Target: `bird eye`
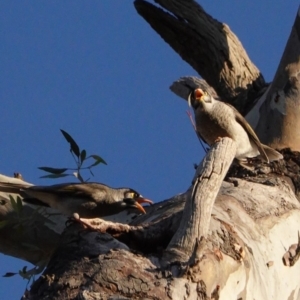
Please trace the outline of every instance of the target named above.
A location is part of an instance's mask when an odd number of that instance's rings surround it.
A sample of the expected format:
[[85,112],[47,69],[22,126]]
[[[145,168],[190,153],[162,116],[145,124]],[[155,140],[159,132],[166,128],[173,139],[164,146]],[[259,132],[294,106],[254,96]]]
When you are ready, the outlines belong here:
[[126,199],[127,198],[133,199],[135,195],[135,193],[133,192],[127,192],[125,195]]

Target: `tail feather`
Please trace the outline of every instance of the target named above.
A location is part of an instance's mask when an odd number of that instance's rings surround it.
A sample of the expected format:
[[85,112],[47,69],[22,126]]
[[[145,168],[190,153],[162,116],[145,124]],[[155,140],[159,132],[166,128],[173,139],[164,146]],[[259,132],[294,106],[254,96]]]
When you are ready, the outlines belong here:
[[0,182],[0,192],[15,194],[21,194],[22,192],[21,190],[24,188],[31,186],[29,185],[23,184],[19,184],[4,182]]
[[49,205],[43,202],[36,198],[30,197],[29,198],[24,189],[31,186],[31,185],[24,184],[20,184],[4,182],[0,182],[0,192],[10,194],[17,194],[21,196],[23,201],[26,203],[40,206],[44,206],[49,207]]
[[26,197],[22,199],[24,202],[30,204],[39,206],[50,207],[48,204],[43,202],[36,198],[26,198]]
[[270,161],[274,161],[278,160],[283,159],[283,155],[274,149],[266,145],[262,145],[265,152],[269,160]]

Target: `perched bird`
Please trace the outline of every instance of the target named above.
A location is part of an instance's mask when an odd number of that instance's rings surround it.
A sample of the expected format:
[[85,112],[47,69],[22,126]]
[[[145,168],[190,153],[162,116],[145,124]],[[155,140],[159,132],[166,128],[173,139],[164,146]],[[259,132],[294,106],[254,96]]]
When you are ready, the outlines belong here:
[[141,203],[145,203],[152,204],[153,202],[144,198],[137,192],[130,188],[112,188],[106,185],[99,183],[66,183],[47,186],[34,186],[0,182],[0,191],[10,193],[18,193],[23,197],[23,201],[32,204],[51,207],[68,216],[72,216],[76,213],[83,218],[99,218],[115,214],[127,209],[134,208],[139,210],[140,212],[145,213],[145,211]]
[[267,162],[282,159],[283,157],[279,152],[261,143],[252,128],[242,115],[232,106],[224,102],[214,99],[207,91],[197,88],[189,94],[188,101],[189,105],[193,107],[195,115],[196,127],[197,132],[202,139],[210,146],[221,137],[231,137],[236,143],[237,152],[235,156],[239,163],[246,168],[251,169],[251,164],[249,164],[249,159],[259,156],[263,160]]

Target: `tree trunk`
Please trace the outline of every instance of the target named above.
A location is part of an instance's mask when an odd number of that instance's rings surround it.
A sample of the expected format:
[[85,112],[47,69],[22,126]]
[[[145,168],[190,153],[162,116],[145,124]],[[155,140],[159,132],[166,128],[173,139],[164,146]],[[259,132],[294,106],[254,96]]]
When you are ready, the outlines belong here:
[[266,100],[262,105],[260,109],[260,117],[257,127],[261,140],[275,148],[279,148],[280,149],[289,147],[296,151],[300,151],[300,135],[296,132],[295,128],[300,128],[300,96],[299,92],[300,84],[300,26],[300,22],[299,9],[289,38],[278,68],[271,86],[266,96]]
[[[299,224],[300,220],[300,154],[284,148],[299,149],[298,131],[292,129],[298,127],[298,100],[299,22],[298,15],[272,85],[267,88],[262,75],[249,58],[238,39],[227,26],[212,18],[193,0],[155,0],[164,10],[143,0],[136,0],[134,4],[138,12],[182,58],[190,64],[204,78],[184,77],[172,84],[171,90],[186,100],[191,90],[204,84],[212,94],[218,95],[238,108],[243,114],[247,113],[253,125],[257,126],[258,133],[264,142],[282,149],[284,160],[268,164],[262,163],[252,172],[234,165],[229,169],[236,152],[236,145],[231,139],[225,138],[214,144],[198,167],[191,186],[184,193],[146,208],[148,214],[136,217],[121,215],[112,218],[113,223],[103,220],[82,220],[85,225],[73,223],[63,231],[65,218],[61,216],[48,215],[27,205],[20,206],[21,202],[10,200],[8,193],[0,192],[0,252],[22,258],[39,265],[48,264],[43,275],[33,285],[23,299],[230,299],[299,299],[300,291],[300,265],[297,261],[300,254]],[[8,177],[0,177],[1,181],[22,182]],[[26,228],[25,233],[17,229],[20,224]]]

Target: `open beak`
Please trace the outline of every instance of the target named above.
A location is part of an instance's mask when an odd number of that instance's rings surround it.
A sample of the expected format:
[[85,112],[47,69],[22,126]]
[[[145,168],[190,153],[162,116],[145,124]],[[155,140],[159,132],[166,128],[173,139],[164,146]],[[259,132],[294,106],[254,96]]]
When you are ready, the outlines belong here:
[[139,204],[144,203],[146,203],[152,205],[153,203],[154,202],[150,200],[142,197],[141,195],[140,197],[139,197],[135,199]]
[[194,97],[196,101],[201,101],[203,97],[204,93],[203,92],[200,88],[198,88],[196,89],[189,94],[188,99],[188,104],[190,108],[192,105],[191,101],[192,102],[191,98],[192,100],[192,96]]
[[194,96],[197,101],[201,101],[204,94],[202,90],[199,88],[198,88],[194,90]]
[[154,202],[148,199],[144,198],[140,195],[139,197],[135,199],[136,203],[135,201],[135,207],[143,213],[145,214],[146,212],[142,205],[140,204],[145,203],[152,205],[153,203]]
[[146,214],[146,212],[142,205],[137,202],[135,202],[134,207],[138,209],[138,210],[144,214]]

